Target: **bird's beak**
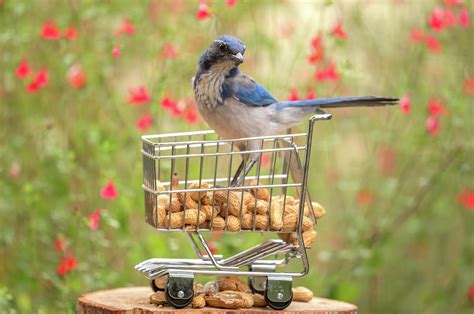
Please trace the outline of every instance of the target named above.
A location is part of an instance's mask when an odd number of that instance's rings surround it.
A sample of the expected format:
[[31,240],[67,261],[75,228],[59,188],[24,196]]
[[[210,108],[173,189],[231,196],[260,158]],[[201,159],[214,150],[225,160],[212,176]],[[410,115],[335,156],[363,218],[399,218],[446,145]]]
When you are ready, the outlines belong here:
[[232,57],[237,64],[239,64],[243,63],[244,59],[243,55],[240,52],[234,55],[232,55]]

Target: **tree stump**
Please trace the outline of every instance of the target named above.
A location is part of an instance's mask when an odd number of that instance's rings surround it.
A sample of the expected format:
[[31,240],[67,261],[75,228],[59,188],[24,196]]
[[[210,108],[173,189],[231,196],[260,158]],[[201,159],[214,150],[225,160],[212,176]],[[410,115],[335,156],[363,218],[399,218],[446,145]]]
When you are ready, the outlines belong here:
[[282,311],[276,311],[269,308],[257,308],[233,310],[220,309],[208,307],[197,309],[187,308],[179,310],[168,306],[160,307],[148,303],[149,297],[152,292],[149,287],[130,287],[128,288],[122,288],[98,291],[85,294],[78,299],[77,306],[77,313],[83,314],[88,313],[92,313],[96,314],[103,313],[145,313],[161,313],[174,314],[172,313],[217,314],[231,313],[234,314],[280,313],[287,314],[294,313],[317,314],[357,314],[357,307],[351,304],[339,301],[321,298],[314,298],[309,302],[293,302],[289,307]]

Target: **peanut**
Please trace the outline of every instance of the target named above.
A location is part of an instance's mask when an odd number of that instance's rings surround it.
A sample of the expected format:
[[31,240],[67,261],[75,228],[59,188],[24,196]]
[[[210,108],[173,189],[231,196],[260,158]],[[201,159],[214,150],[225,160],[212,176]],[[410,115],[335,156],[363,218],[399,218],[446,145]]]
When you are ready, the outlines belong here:
[[263,295],[256,293],[257,294],[253,294],[254,305],[252,306],[257,307],[266,307],[267,305],[267,304]]
[[218,217],[214,217],[210,222],[212,224],[210,229],[215,230],[224,230],[225,226],[225,221],[223,217],[217,216]]
[[185,211],[185,224],[196,225],[198,225],[206,221],[206,215],[204,212],[200,211],[199,212],[199,220],[198,217],[198,209],[188,209],[186,210]]
[[167,206],[167,210],[173,213],[175,213],[181,211],[183,208],[182,204],[179,200],[177,196],[172,196],[171,203],[168,202]]
[[206,303],[204,294],[201,294],[194,296],[192,303],[192,308],[202,308],[206,306]]
[[296,287],[292,289],[293,295],[293,301],[308,302],[312,300],[314,295],[312,291],[307,288],[303,287],[299,286],[301,287]]
[[[196,202],[198,202],[202,200],[206,195],[206,191],[197,191],[193,192],[189,192],[191,198]],[[201,185],[199,185],[199,182],[193,182],[187,187],[190,189],[209,189],[209,187],[210,187],[208,183],[201,183]]]
[[218,285],[217,286],[217,281],[210,281],[206,283],[203,288],[203,291],[206,296],[212,296],[219,292]]
[[[282,230],[285,231],[295,231],[297,226],[298,216],[298,214],[294,213],[290,213],[284,217]],[[303,232],[307,230],[312,229],[314,225],[312,221],[309,217],[303,216],[302,224],[302,228]]]
[[205,296],[206,304],[212,307],[222,308],[229,309],[246,308],[250,308],[254,305],[253,296],[247,293],[235,291],[223,291],[215,294],[211,296]]
[[239,231],[240,229],[240,219],[232,215],[229,215],[227,218],[226,225],[227,223],[227,230],[230,231]]
[[187,193],[182,192],[178,193],[178,198],[181,204],[185,204],[187,209],[197,209],[198,207],[198,203],[192,199],[190,193]]
[[[268,216],[266,215],[256,215],[255,218],[256,218],[255,227],[256,230],[264,230],[268,228]],[[252,213],[247,213],[243,216],[242,221],[242,226],[243,228],[248,230],[253,229],[254,221],[254,217]]]
[[212,205],[201,205],[201,206],[200,210],[206,214],[206,219],[210,221],[211,217],[215,217],[219,214],[221,210],[220,206],[216,204],[214,207],[214,210]]
[[[270,197],[270,193],[269,189],[265,188],[252,188],[251,191],[252,195],[257,198],[262,200],[269,201]],[[256,186],[257,184],[257,180],[252,180],[250,183],[251,186]]]
[[217,283],[219,291],[225,291],[227,290],[245,292],[250,292],[250,288],[249,288],[248,284],[242,281],[236,276],[227,276],[223,277],[220,277],[217,281]]
[[257,200],[257,202],[250,202],[247,207],[248,211],[254,212],[255,210],[258,214],[265,215],[267,214],[269,205],[268,202],[267,202],[263,200]]
[[221,205],[222,211],[220,213],[228,211],[228,213],[238,217],[240,217],[240,210],[242,207],[242,214],[246,213],[246,207],[241,201],[242,195],[238,193],[231,191],[215,191],[215,198]]
[[[175,212],[167,215],[164,220],[164,225],[167,229],[168,228],[174,229],[183,227],[184,223],[184,217],[183,212]],[[171,215],[171,220],[170,218]]]
[[154,279],[154,283],[157,288],[161,290],[165,290],[168,280],[168,275],[165,275]]
[[201,200],[202,204],[209,205],[213,205],[213,203],[217,205],[217,201],[214,201],[214,192],[210,191],[206,191],[208,192],[203,192],[204,195],[203,196]]
[[160,206],[167,206],[169,203],[169,195],[165,194],[161,194],[157,196],[157,205]]
[[326,214],[326,212],[323,206],[320,204],[316,202],[312,202],[312,206],[316,217],[314,218],[319,219],[322,217]]
[[164,291],[158,291],[150,295],[149,300],[150,303],[158,305],[163,305],[167,303],[166,300]]
[[[158,226],[156,227],[160,228],[164,227],[164,222],[166,215],[166,207],[164,206],[158,205],[157,211],[155,207],[154,209],[153,216],[156,220],[155,216],[156,217],[155,215],[159,215],[157,216],[158,220]],[[156,221],[155,219],[154,222]]]
[[155,183],[155,191],[162,192],[162,191],[166,191],[166,187],[158,180],[156,180]]
[[204,294],[204,287],[201,283],[197,283],[195,282],[193,286],[194,294],[196,296],[202,294]]
[[303,240],[305,247],[310,247],[313,241],[314,242],[317,238],[317,233],[315,230],[311,229],[304,232],[303,233]]
[[270,225],[273,230],[279,230],[284,226],[283,217],[283,210],[279,203],[275,202],[274,204],[273,202],[270,211],[271,216],[270,217]]

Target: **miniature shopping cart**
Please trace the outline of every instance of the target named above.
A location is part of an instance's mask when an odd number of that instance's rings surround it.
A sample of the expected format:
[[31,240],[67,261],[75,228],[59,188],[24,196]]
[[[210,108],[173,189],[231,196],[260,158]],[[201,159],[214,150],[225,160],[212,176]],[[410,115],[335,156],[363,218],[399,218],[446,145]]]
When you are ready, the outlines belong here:
[[[316,215],[313,210],[307,186],[314,122],[331,118],[331,114],[319,110],[309,121],[307,133],[289,133],[283,135],[233,139],[221,139],[212,131],[204,131],[142,136],[142,146],[146,221],[160,231],[180,231],[186,233],[197,256],[195,259],[152,258],[137,265],[136,269],[142,273],[150,280],[154,292],[160,288],[155,285],[155,279],[166,278],[165,295],[168,302],[176,308],[183,308],[192,302],[194,275],[225,276],[229,275],[248,276],[249,285],[254,292],[263,294],[268,305],[277,310],[286,308],[292,302],[292,278],[306,276],[309,270],[308,258],[302,235],[302,222],[309,217],[316,224]],[[280,239],[269,239],[258,245],[227,258],[214,254],[202,233],[218,230],[225,232],[260,232],[265,236],[278,234],[283,240],[286,234],[295,233],[298,241],[291,243]],[[258,192],[269,191],[268,208],[278,201],[285,206],[285,198],[293,198],[298,207],[296,229],[288,230],[273,227],[270,209],[268,219],[270,223],[262,226],[257,223],[257,206],[251,206],[255,210],[244,212],[244,197],[252,190],[254,197],[252,201],[258,202]],[[240,186],[231,186],[233,171],[245,154],[260,154],[259,160]],[[241,196],[239,212],[231,211],[231,204],[220,201],[216,195],[225,193]],[[238,151],[235,144],[242,141],[259,142],[258,149]],[[300,261],[302,266],[299,272],[278,271],[292,260]],[[192,219],[185,212],[191,213],[189,203],[197,199]],[[205,222],[199,220],[205,210],[209,216]],[[181,199],[181,209],[174,206],[176,199]],[[243,225],[243,218],[248,218],[253,222]],[[305,216],[305,207],[311,214]],[[207,196],[208,204],[203,201]]]

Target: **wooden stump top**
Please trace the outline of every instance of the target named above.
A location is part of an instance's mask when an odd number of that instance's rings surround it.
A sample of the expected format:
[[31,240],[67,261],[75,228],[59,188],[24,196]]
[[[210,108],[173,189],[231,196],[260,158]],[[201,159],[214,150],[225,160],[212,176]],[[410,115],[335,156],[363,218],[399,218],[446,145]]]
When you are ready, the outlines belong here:
[[187,308],[179,310],[167,306],[163,307],[159,307],[153,304],[149,304],[148,300],[153,291],[148,287],[130,287],[128,288],[122,288],[98,291],[85,294],[78,299],[77,306],[77,313],[92,313],[96,314],[101,313],[165,313],[169,314],[176,313],[191,313],[222,314],[226,313],[239,314],[244,314],[248,313],[255,314],[260,313],[264,314],[273,313],[294,313],[317,314],[327,314],[328,312],[332,314],[357,314],[357,307],[351,304],[339,301],[321,298],[315,298],[310,302],[294,302],[287,308],[283,311],[276,311],[269,308],[234,309],[230,310],[207,307],[200,309]]

